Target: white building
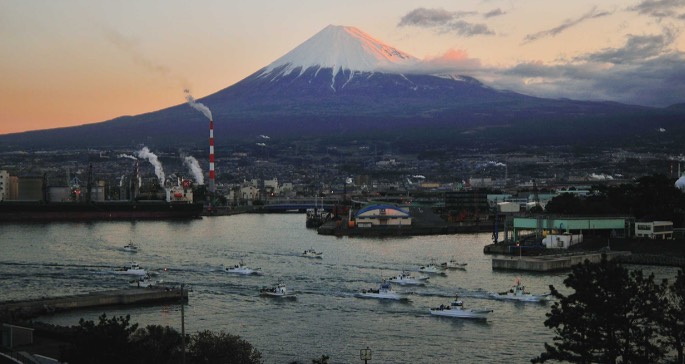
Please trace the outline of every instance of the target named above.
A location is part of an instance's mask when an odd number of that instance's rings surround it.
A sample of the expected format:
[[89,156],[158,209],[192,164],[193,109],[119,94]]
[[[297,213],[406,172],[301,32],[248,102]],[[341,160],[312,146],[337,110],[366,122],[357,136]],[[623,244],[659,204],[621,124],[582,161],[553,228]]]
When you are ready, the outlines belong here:
[[670,221],[655,221],[651,222],[635,222],[635,237],[646,237],[652,239],[671,239],[673,235],[673,223]]

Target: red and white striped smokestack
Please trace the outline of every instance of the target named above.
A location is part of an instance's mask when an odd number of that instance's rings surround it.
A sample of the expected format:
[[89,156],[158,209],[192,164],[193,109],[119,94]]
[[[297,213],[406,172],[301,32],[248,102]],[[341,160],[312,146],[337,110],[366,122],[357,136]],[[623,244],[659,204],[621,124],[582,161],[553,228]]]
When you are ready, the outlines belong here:
[[211,194],[215,193],[215,171],[214,166],[215,162],[214,155],[214,145],[213,126],[213,122],[210,118],[209,141],[209,190]]

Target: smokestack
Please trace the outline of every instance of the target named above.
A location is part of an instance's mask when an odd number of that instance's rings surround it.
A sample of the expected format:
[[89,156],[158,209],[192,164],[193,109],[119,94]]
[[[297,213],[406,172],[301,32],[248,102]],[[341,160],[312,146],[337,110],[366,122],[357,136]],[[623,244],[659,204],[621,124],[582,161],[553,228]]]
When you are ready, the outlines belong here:
[[213,120],[210,119],[209,134],[209,192],[214,195],[215,191],[215,176],[214,163],[215,165],[214,156],[214,148],[213,125]]
[[210,138],[209,165],[210,163],[209,172],[209,190],[210,194],[214,194],[215,190],[215,183],[214,160],[214,149],[213,126],[213,119],[212,114],[209,108],[202,104],[195,101],[195,100],[190,93],[190,91],[186,89],[184,91],[186,95],[186,99],[189,105],[195,109],[203,113],[210,121]]

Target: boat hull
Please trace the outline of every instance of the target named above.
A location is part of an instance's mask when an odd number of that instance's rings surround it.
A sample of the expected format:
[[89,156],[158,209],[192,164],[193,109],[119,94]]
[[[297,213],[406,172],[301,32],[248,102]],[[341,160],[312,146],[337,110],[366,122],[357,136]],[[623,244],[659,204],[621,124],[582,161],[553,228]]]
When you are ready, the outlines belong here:
[[245,275],[256,275],[260,274],[256,271],[252,269],[229,269],[228,268],[224,269],[225,272],[230,274]]
[[361,298],[370,298],[374,299],[391,300],[402,300],[406,299],[406,298],[396,293],[358,293],[357,292],[356,297]]
[[471,310],[449,309],[442,309],[444,310],[436,309],[430,309],[430,314],[434,316],[451,317],[459,318],[476,319],[486,319],[488,314],[492,312],[491,310]]
[[524,302],[546,302],[550,300],[550,297],[547,295],[522,295],[502,294],[494,293],[490,296],[497,300],[506,300]]

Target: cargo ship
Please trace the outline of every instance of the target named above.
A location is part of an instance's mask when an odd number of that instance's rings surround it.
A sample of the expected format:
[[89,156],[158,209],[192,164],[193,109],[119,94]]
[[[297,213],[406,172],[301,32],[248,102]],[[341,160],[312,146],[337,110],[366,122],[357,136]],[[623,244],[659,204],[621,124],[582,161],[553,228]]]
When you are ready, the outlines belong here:
[[159,189],[162,194],[150,194],[144,197],[140,194],[136,167],[136,173],[131,180],[132,184],[127,188],[130,192],[128,199],[118,200],[106,200],[102,195],[103,186],[99,186],[90,182],[90,175],[85,191],[81,191],[81,187],[77,184],[67,187],[49,187],[44,180],[37,182],[42,193],[37,199],[29,200],[6,200],[0,201],[0,222],[35,222],[68,221],[122,220],[194,219],[203,217],[204,203],[194,201],[192,184],[190,180],[179,180],[177,185],[164,187]]

